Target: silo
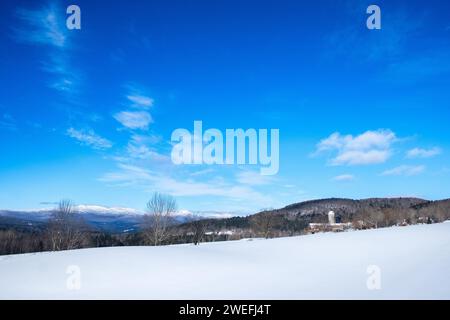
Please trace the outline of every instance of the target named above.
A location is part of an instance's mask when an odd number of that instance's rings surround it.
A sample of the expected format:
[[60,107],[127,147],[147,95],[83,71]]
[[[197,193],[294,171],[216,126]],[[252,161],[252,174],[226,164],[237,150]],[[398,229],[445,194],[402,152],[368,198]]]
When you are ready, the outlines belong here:
[[328,215],[329,223],[330,224],[335,224],[335,215],[334,211],[329,211]]

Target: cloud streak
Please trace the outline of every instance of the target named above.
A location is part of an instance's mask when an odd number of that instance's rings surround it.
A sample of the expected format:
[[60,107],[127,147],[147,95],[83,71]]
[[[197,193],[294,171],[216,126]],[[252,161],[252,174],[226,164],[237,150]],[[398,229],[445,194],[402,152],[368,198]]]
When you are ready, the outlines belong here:
[[384,176],[414,176],[424,172],[425,168],[426,167],[422,165],[416,166],[401,165],[392,169],[384,171],[382,174]]
[[406,157],[409,158],[430,158],[438,155],[442,153],[442,151],[441,149],[437,147],[434,147],[430,149],[415,148],[408,151],[407,152]]
[[147,95],[142,89],[138,89],[136,85],[127,85],[126,87],[128,91],[126,95],[127,103],[127,110],[123,110],[118,112],[113,115],[114,119],[121,123],[123,127],[132,130],[148,130],[150,124],[153,123],[153,119],[151,115],[147,110],[154,105],[154,99]]
[[250,202],[254,202],[260,205],[270,204],[273,201],[267,196],[262,194],[248,186],[238,186],[227,183],[220,179],[200,182],[193,179],[185,179],[181,180],[133,165],[123,164],[118,164],[119,170],[115,172],[109,172],[98,180],[120,186],[140,186],[150,192],[157,190],[161,192],[168,193],[174,196],[185,197],[212,196],[223,197],[233,201]]
[[132,83],[134,84],[129,84],[125,86],[128,92],[126,95],[127,102],[127,106],[130,108],[140,109],[143,110],[147,110],[152,107],[153,107],[154,103],[154,98],[150,97],[145,88],[143,88],[139,85]]
[[94,148],[92,149],[103,150],[108,149],[112,147],[112,142],[108,140],[97,135],[94,131],[90,130],[89,131],[77,130],[73,128],[69,128],[66,133],[69,137],[73,138],[78,141],[81,145],[85,145]]
[[55,3],[50,4],[35,10],[20,8],[16,10],[16,15],[21,23],[18,27],[14,28],[13,36],[16,41],[28,44],[47,47],[49,50],[47,59],[42,64],[42,70],[50,74],[54,75],[55,79],[47,85],[51,88],[65,94],[71,94],[76,91],[79,81],[79,77],[70,66],[70,56],[69,52],[72,47],[70,43],[69,31],[66,27],[65,22],[66,15],[64,9]]
[[9,114],[5,113],[1,115],[0,116],[0,129],[4,129],[10,131],[16,131],[17,129],[16,123],[15,119]]
[[134,129],[147,130],[150,124],[153,123],[153,119],[149,113],[145,111],[122,111],[117,113],[113,116],[117,121],[121,123],[123,127],[134,130]]
[[239,172],[236,176],[236,180],[241,184],[248,185],[266,185],[272,183],[274,180],[273,176],[262,175],[258,172],[252,171],[241,171],[243,172]]
[[132,104],[133,107],[144,108],[146,109],[153,106],[155,100],[147,96],[136,94],[132,94],[134,95],[128,95],[127,98]]
[[344,175],[339,175],[332,178],[332,181],[343,182],[347,181],[351,181],[355,180],[355,177],[353,175],[349,174],[342,174]]
[[17,9],[16,14],[19,19],[25,22],[25,26],[15,29],[15,36],[16,40],[33,44],[40,44],[47,45],[58,48],[65,48],[67,45],[67,30],[65,26],[65,21],[57,18],[61,16],[64,17],[64,11],[54,4],[51,4],[38,10],[31,10],[23,8]]
[[147,136],[134,134],[128,143],[127,148],[127,153],[129,158],[141,160],[151,160],[159,162],[170,162],[170,157],[166,155],[161,154],[156,150],[155,146],[161,139],[160,137],[152,135]]

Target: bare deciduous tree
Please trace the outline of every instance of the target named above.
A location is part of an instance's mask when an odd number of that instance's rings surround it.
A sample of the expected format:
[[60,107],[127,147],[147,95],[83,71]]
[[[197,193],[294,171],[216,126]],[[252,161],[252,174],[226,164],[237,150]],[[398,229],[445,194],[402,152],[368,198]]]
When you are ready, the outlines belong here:
[[18,249],[18,239],[19,241],[17,234],[12,230],[7,230],[3,231],[0,231],[0,254],[11,254],[20,252]]
[[384,214],[377,208],[365,208],[360,211],[360,216],[364,224],[365,225],[371,227],[378,228],[380,225],[384,220]]
[[251,218],[250,223],[252,228],[257,234],[261,235],[266,239],[270,237],[275,218],[274,213],[269,209],[267,209]]
[[194,245],[198,245],[201,241],[202,242],[206,232],[206,229],[207,225],[205,220],[199,219],[201,220],[194,221],[192,224],[193,234],[193,238],[192,243],[193,241]]
[[385,227],[395,225],[401,222],[399,216],[398,212],[393,208],[387,207],[389,208],[382,208],[381,210],[384,216],[384,223]]
[[143,217],[143,233],[146,242],[155,245],[160,245],[163,241],[167,239],[169,227],[172,215],[177,208],[176,200],[171,196],[155,192],[147,204],[147,209],[148,213]]
[[49,222],[49,238],[51,250],[56,251],[80,248],[86,240],[85,227],[83,220],[77,213],[73,204],[70,200],[61,200],[58,205],[58,206],[54,211]]

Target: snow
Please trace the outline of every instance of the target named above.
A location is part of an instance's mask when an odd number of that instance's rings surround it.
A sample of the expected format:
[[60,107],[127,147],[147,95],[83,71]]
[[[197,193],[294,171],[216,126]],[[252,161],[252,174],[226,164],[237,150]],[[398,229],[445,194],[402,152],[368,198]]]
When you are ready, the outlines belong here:
[[118,207],[110,207],[95,205],[78,205],[76,206],[75,207],[77,212],[85,213],[85,212],[89,213],[104,214],[110,214],[115,215],[113,214],[122,215],[141,215],[144,213],[140,211],[132,208]]
[[[266,299],[450,299],[450,223],[443,223],[337,233],[326,233],[295,237],[265,240],[216,242],[195,246],[190,244],[156,247],[127,247],[101,248],[4,256],[0,256],[0,299],[32,298],[36,299]],[[373,264],[379,268],[381,289],[369,291],[367,283],[370,276],[366,270],[373,270]],[[71,276],[65,272],[73,270],[79,268],[81,289],[71,291],[66,285]]]
[[234,217],[240,215],[240,213],[235,212],[231,212],[209,211],[191,211],[186,209],[182,209],[177,211],[174,213],[175,216],[186,217],[211,218],[212,219],[222,219]]

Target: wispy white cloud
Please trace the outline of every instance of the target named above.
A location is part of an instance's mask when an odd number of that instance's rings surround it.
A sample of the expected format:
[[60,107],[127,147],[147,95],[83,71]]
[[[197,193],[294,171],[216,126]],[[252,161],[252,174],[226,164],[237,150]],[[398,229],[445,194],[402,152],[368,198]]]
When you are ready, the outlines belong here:
[[347,181],[351,181],[355,180],[355,179],[354,175],[348,174],[341,174],[343,175],[339,175],[332,178],[333,181],[339,181],[337,182]]
[[133,95],[128,95],[127,98],[132,102],[132,106],[146,108],[152,107],[154,103],[154,99],[151,98],[147,96],[135,94]]
[[146,135],[142,134],[132,134],[128,141],[128,143],[119,150],[119,155],[112,156],[111,158],[117,163],[128,165],[142,165],[149,166],[150,164],[155,166],[164,165],[172,165],[170,156],[161,152],[162,147],[161,146],[162,139],[159,135],[150,134]]
[[15,120],[10,114],[6,113],[5,113],[1,115],[0,116],[0,129],[4,129],[10,131],[16,131],[17,129],[16,121]]
[[139,85],[134,83],[124,86],[127,91],[126,97],[127,101],[127,107],[147,110],[154,105],[154,99],[148,94],[148,90]]
[[23,8],[17,9],[17,17],[26,24],[15,29],[15,37],[17,40],[34,44],[41,44],[48,45],[59,48],[64,48],[67,44],[67,30],[64,19],[65,15],[64,11],[55,4],[51,4],[36,10],[31,10]]
[[190,176],[200,176],[209,174],[214,172],[214,169],[212,168],[205,168],[207,169],[198,170],[191,173],[190,172]]
[[[146,92],[146,90],[135,84],[129,84],[125,86],[126,92],[127,90],[126,97],[126,105],[125,103],[126,110],[119,111],[112,116],[123,125],[123,127],[133,130],[148,130],[150,124],[153,123],[153,119],[151,115],[147,110],[154,105],[154,99],[149,96]],[[135,145],[138,141],[134,141]]]
[[401,165],[392,169],[384,171],[382,174],[384,176],[412,176],[417,175],[425,171],[425,166],[422,165],[416,166]]
[[146,160],[150,160],[162,162],[168,162],[170,161],[170,157],[166,155],[160,153],[153,148],[150,147],[146,145],[141,144],[137,144],[130,142],[127,147],[127,153],[128,157],[135,159]]
[[271,183],[274,181],[274,177],[265,175],[261,175],[259,171],[241,171],[236,175],[236,179],[240,184],[249,185],[266,185]]
[[95,132],[91,130],[87,131],[81,130],[77,130],[73,128],[69,128],[66,133],[67,133],[67,135],[77,140],[80,144],[89,146],[95,149],[103,150],[104,149],[108,149],[112,147],[112,142],[95,134]]
[[391,153],[390,149],[393,142],[396,141],[396,134],[390,130],[380,129],[376,131],[367,131],[357,136],[347,135],[341,135],[338,131],[332,134],[318,143],[316,147],[316,155],[326,151],[333,152],[337,152],[336,156],[329,161],[330,165],[362,165],[383,163],[390,157]]
[[154,145],[159,143],[162,141],[162,137],[158,135],[152,134],[145,135],[141,134],[133,134],[131,137],[130,142],[131,142],[135,144],[139,144]]
[[147,130],[150,124],[153,123],[153,119],[149,113],[145,111],[122,111],[114,114],[114,118],[118,121],[125,127],[129,129],[134,129]]
[[133,158],[142,159],[167,160],[168,157],[161,155],[155,151],[152,150],[146,146],[142,145],[138,145],[130,144],[127,147],[127,151],[129,156]]
[[221,179],[217,179],[206,181],[197,181],[193,179],[178,179],[137,166],[118,163],[119,170],[115,172],[109,172],[98,180],[115,185],[123,186],[138,185],[150,192],[156,190],[176,196],[183,197],[212,196],[223,197],[233,201],[253,202],[263,206],[274,202],[269,197],[260,193],[249,186],[237,186],[234,184],[225,182]]
[[20,24],[14,28],[13,36],[16,41],[34,45],[45,46],[49,49],[46,53],[48,57],[42,63],[42,69],[46,72],[56,77],[48,83],[49,87],[65,94],[71,94],[75,92],[79,82],[79,77],[69,63],[70,57],[69,53],[71,48],[69,32],[65,24],[65,10],[56,3],[58,2],[53,2],[45,6],[32,10],[24,8],[17,9],[16,15],[20,22]]
[[430,149],[414,148],[412,149],[407,151],[407,155],[406,153],[407,158],[428,158],[433,157],[442,153],[442,152],[441,148],[437,147],[434,147]]
[[52,52],[49,56],[48,60],[43,62],[43,70],[50,74],[54,75],[54,79],[49,83],[49,87],[63,93],[69,94],[76,93],[79,86],[80,80],[80,76],[78,72],[73,70],[76,69],[70,66],[70,60],[68,52]]

